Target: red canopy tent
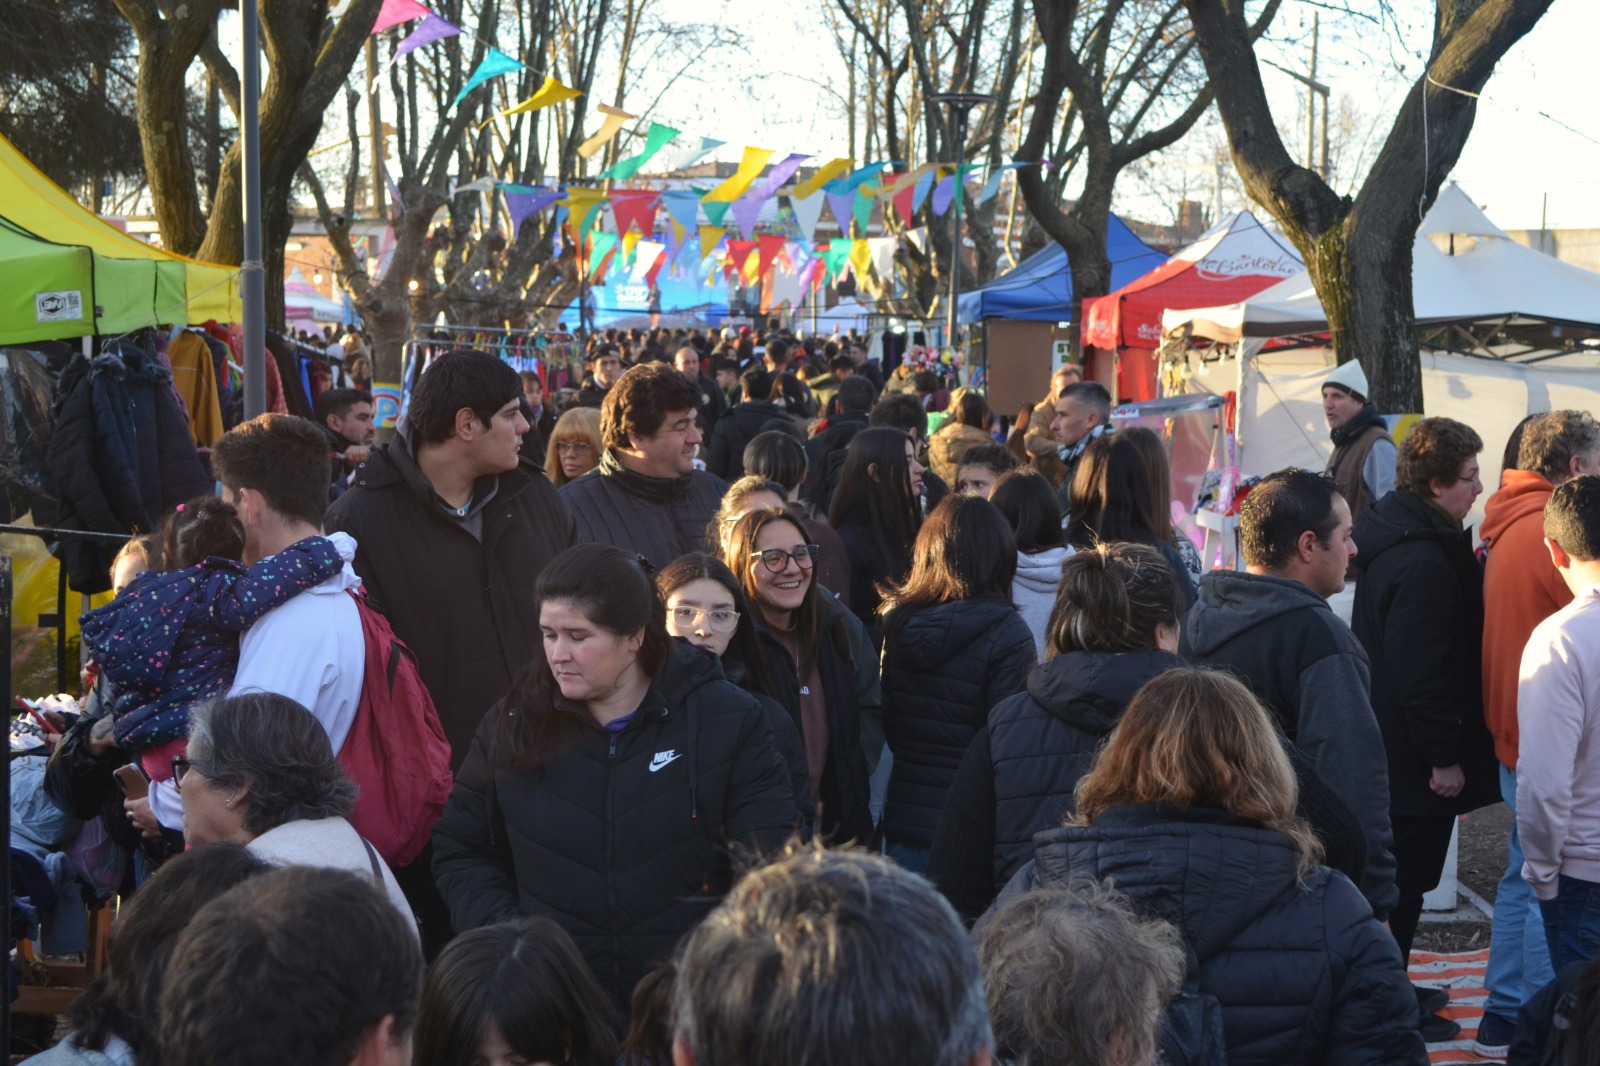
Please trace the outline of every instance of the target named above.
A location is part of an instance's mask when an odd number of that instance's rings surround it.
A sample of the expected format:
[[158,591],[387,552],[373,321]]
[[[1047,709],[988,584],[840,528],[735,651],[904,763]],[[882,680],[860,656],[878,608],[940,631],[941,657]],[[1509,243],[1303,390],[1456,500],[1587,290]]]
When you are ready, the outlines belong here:
[[1241,301],[1305,269],[1293,247],[1246,211],[1229,215],[1162,265],[1106,296],[1084,302],[1084,345],[1117,352],[1117,398],[1140,402],[1157,396],[1157,370],[1155,351],[1160,344],[1162,312],[1167,309],[1185,309]]

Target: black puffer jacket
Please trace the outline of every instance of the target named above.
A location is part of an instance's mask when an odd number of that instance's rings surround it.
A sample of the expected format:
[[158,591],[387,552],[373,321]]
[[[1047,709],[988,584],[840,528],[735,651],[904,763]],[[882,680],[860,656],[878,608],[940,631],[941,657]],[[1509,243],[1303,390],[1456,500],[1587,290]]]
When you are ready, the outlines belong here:
[[751,688],[744,665],[735,659],[724,658],[722,664],[727,680],[736,685],[760,703],[768,726],[772,733],[773,745],[785,762],[801,826],[808,834],[815,820],[815,809],[810,796],[808,760],[799,727],[779,701]]
[[745,470],[743,455],[746,447],[755,436],[780,424],[793,425],[793,421],[777,404],[765,400],[741,402],[728,410],[719,418],[711,433],[707,466],[712,473],[730,482],[744,476]]
[[[1397,815],[1417,817],[1457,815],[1500,801],[1498,763],[1482,711],[1482,568],[1474,556],[1469,532],[1450,522],[1444,514],[1408,491],[1395,490],[1365,509],[1353,532],[1365,575],[1356,588],[1351,627],[1370,659],[1372,705],[1387,752],[1391,810]],[[1462,767],[1467,783],[1455,798],[1439,797],[1429,786],[1433,767]]]
[[1230,1066],[1422,1066],[1429,1060],[1417,1029],[1417,1003],[1394,941],[1347,878],[1320,866],[1299,878],[1299,854],[1285,835],[1218,811],[1149,806],[1117,808],[1103,813],[1092,826],[1057,829],[1038,835],[1035,862],[1023,868],[1007,887],[1000,902],[1038,885],[1062,886],[1077,881],[1109,881],[1141,910],[1175,924],[1198,960],[1198,992],[1215,997],[1221,1006]]
[[598,467],[563,486],[558,493],[574,517],[580,541],[611,544],[644,556],[657,571],[687,552],[705,550],[705,533],[728,485],[713,474],[698,470],[680,478],[660,478],[628,471],[609,449],[603,450]]
[[525,459],[517,470],[482,480],[476,496],[495,488],[481,512],[482,540],[445,513],[403,439],[379,447],[350,474],[350,487],[327,511],[326,528],[348,533],[358,542],[354,565],[374,607],[386,615],[397,634],[414,653],[451,745],[453,766],[460,768],[483,714],[505,695],[539,637],[534,588],[545,563],[576,542],[573,520],[547,480]]
[[548,915],[571,933],[596,977],[626,1014],[636,981],[669,957],[679,940],[713,908],[732,884],[735,854],[766,853],[783,842],[797,818],[786,770],[756,700],[726,681],[712,653],[677,641],[673,649],[631,721],[616,735],[598,726],[582,707],[559,701],[556,713],[573,716],[573,741],[547,760],[541,772],[494,767],[490,750],[502,711],[499,707],[486,716],[433,837],[435,878],[459,931],[519,915]]
[[889,615],[881,664],[885,737],[894,756],[883,823],[884,836],[892,842],[922,848],[931,847],[948,792],[965,751],[995,705],[1020,690],[1034,664],[1032,634],[1010,601],[955,601]]

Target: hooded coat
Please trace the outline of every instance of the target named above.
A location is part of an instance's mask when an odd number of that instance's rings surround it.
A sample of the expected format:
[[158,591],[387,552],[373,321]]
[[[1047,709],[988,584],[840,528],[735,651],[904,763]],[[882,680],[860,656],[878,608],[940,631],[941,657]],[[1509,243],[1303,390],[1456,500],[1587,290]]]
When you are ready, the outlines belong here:
[[655,477],[627,470],[609,449],[603,449],[597,468],[560,487],[559,497],[572,513],[580,541],[611,544],[641,555],[658,571],[685,553],[706,548],[705,533],[728,485],[710,472],[698,470],[677,478]]
[[1422,1066],[1429,1061],[1417,1026],[1417,1002],[1394,940],[1373,916],[1358,890],[1342,875],[1318,865],[1300,876],[1300,853],[1284,834],[1215,809],[1150,806],[1113,807],[1088,826],[1054,829],[1037,836],[1034,861],[1017,874],[996,905],[1035,887],[1109,881],[1142,912],[1176,925],[1197,963],[1198,993],[1214,997],[1220,1005],[1230,1066]]
[[[1365,559],[1364,576],[1357,586],[1350,625],[1372,664],[1372,703],[1387,753],[1392,811],[1406,817],[1454,816],[1500,801],[1499,771],[1482,710],[1483,571],[1473,552],[1469,533],[1415,494],[1399,488],[1371,505],[1354,526],[1359,558]],[[1467,781],[1457,797],[1440,797],[1429,786],[1433,767],[1461,766]]]
[[545,563],[577,541],[573,519],[537,467],[525,460],[516,469],[479,482],[493,493],[481,510],[481,539],[444,512],[433,487],[417,464],[407,441],[399,439],[379,447],[351,473],[351,486],[327,511],[326,526],[352,534],[358,544],[354,565],[373,607],[386,616],[398,637],[412,650],[452,748],[452,768],[460,768],[482,715],[507,693],[539,637],[534,590]]
[[1483,581],[1484,612],[1482,658],[1484,714],[1499,762],[1514,770],[1518,764],[1517,691],[1522,653],[1537,624],[1574,600],[1572,594],[1552,562],[1543,542],[1543,512],[1555,487],[1542,475],[1534,471],[1510,470],[1503,472],[1500,489],[1487,500],[1481,534],[1486,554]]
[[1012,598],[1022,619],[1033,635],[1037,660],[1043,663],[1047,631],[1061,577],[1062,564],[1076,552],[1072,547],[1063,545],[1033,553],[1018,553],[1017,568],[1012,587]]
[[1228,669],[1245,682],[1272,713],[1284,735],[1305,754],[1321,779],[1345,800],[1363,825],[1368,871],[1359,884],[1380,919],[1398,902],[1390,820],[1390,788],[1382,737],[1369,696],[1373,688],[1366,650],[1323,599],[1300,581],[1268,575],[1215,570],[1201,579],[1199,600],[1185,615],[1179,651],[1192,663]]
[[552,713],[570,717],[572,741],[558,752],[548,753],[541,772],[504,766],[492,750],[504,706],[486,714],[433,838],[435,876],[458,931],[524,915],[548,915],[569,931],[600,984],[626,1015],[635,983],[670,956],[680,939],[710,911],[733,884],[737,861],[778,848],[795,825],[796,811],[787,772],[756,699],[726,681],[714,654],[675,640],[639,707],[619,733],[600,727],[583,707],[560,699]]
[[752,439],[767,429],[793,425],[793,421],[783,409],[773,402],[746,400],[734,406],[720,417],[711,433],[707,466],[712,473],[730,483],[745,475],[743,452]]
[[1035,661],[1032,635],[1010,602],[965,600],[897,610],[886,618],[882,668],[885,737],[894,756],[883,823],[884,836],[893,842],[920,848],[931,848],[947,796],[967,748],[996,705],[1021,689]]

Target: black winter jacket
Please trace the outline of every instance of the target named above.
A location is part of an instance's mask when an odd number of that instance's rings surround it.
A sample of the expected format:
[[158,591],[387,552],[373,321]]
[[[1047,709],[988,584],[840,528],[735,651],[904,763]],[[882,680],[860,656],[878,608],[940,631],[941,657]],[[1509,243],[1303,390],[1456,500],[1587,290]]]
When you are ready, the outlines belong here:
[[611,386],[602,386],[591,372],[585,376],[580,385],[575,401],[575,406],[593,408],[597,409],[601,407],[606,396],[610,390]]
[[[828,719],[828,759],[820,773],[820,801],[816,816],[816,829],[831,843],[867,843],[873,835],[870,778],[883,752],[882,700],[877,657],[865,630],[849,611],[830,598],[824,603],[830,619],[821,647],[817,651],[817,665],[824,692]],[[798,671],[786,647],[757,620],[768,673],[778,691],[778,699],[803,735]]]
[[966,749],[995,706],[1021,689],[1035,660],[1031,632],[1010,601],[957,601],[893,613],[885,621],[886,634],[882,658],[882,688],[885,738],[894,756],[882,829],[888,841],[920,848],[930,848],[949,790]]
[[746,447],[755,436],[782,423],[792,425],[792,420],[776,403],[764,401],[743,401],[726,411],[718,420],[711,433],[707,466],[712,473],[731,483],[744,475],[745,469],[743,456]]
[[[1365,509],[1354,532],[1364,576],[1356,588],[1351,628],[1367,652],[1372,668],[1372,703],[1387,751],[1391,807],[1395,815],[1417,817],[1458,815],[1500,801],[1498,763],[1482,711],[1482,567],[1473,554],[1470,535],[1421,498],[1404,490],[1395,490]],[[1440,797],[1428,786],[1433,768],[1460,765],[1467,780],[1462,792],[1453,798]]]
[[526,460],[515,470],[481,482],[483,492],[493,483],[496,491],[481,511],[482,540],[444,513],[435,493],[403,439],[379,447],[351,473],[350,489],[328,509],[327,529],[348,532],[358,543],[354,565],[373,606],[387,616],[397,635],[412,649],[452,748],[452,766],[460,768],[483,713],[503,697],[525,665],[539,633],[534,588],[545,563],[577,541],[573,520],[548,481]]
[[807,474],[800,490],[801,499],[819,515],[827,516],[843,465],[849,442],[862,430],[869,427],[869,417],[867,413],[843,412],[827,419],[826,428],[806,442],[805,446],[808,462]]
[[558,493],[575,518],[578,537],[581,541],[611,544],[644,556],[658,571],[685,553],[706,549],[705,533],[728,485],[715,475],[699,470],[675,479],[660,478],[628,471],[608,448],[602,452],[598,467],[563,486]]
[[433,871],[458,931],[521,915],[549,915],[571,933],[593,973],[626,1015],[636,981],[669,957],[680,939],[711,910],[732,885],[735,859],[772,851],[787,837],[797,819],[787,773],[756,700],[726,681],[713,654],[680,641],[674,647],[631,721],[615,735],[597,725],[583,707],[558,700],[555,714],[572,716],[575,735],[568,747],[548,755],[541,772],[496,766],[491,748],[504,711],[498,706],[485,718],[433,837]]
[[749,685],[744,665],[734,659],[723,659],[722,664],[727,679],[760,702],[768,727],[772,730],[773,745],[785,761],[801,827],[808,833],[815,820],[815,808],[811,801],[809,783],[809,769],[803,739],[798,725],[779,701],[754,689]]
[[1198,990],[1220,1003],[1230,1066],[1422,1066],[1428,1061],[1417,1025],[1417,1003],[1394,940],[1376,920],[1357,889],[1344,876],[1320,866],[1299,878],[1299,854],[1285,835],[1218,811],[1151,806],[1115,808],[1102,814],[1092,826],[1055,829],[1037,836],[1035,860],[1008,885],[1000,903],[1037,885],[1064,886],[1075,881],[1109,881],[1139,909],[1176,925],[1198,961]]

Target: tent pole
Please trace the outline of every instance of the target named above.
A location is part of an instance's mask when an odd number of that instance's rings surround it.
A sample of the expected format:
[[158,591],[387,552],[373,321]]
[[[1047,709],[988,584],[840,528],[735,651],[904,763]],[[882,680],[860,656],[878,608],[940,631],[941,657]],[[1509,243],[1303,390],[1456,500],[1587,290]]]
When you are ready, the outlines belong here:
[[257,0],[239,0],[242,25],[241,100],[242,109],[240,131],[243,148],[242,173],[243,205],[243,259],[241,266],[240,286],[242,307],[245,417],[253,418],[265,412],[265,271],[262,248],[259,108],[260,88],[260,56]]

